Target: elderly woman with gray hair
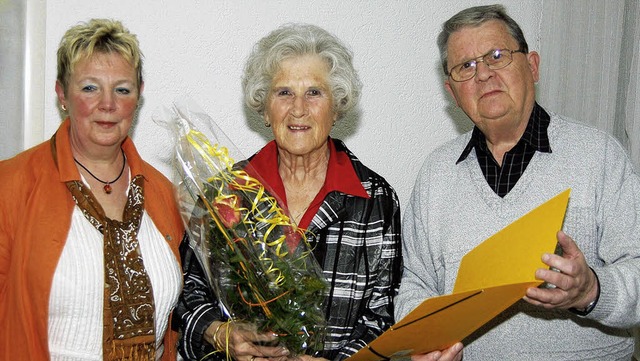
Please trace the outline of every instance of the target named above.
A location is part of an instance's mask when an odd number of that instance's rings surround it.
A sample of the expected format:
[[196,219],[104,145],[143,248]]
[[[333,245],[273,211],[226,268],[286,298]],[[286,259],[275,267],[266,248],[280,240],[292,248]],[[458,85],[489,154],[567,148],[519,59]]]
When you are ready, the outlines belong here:
[[[402,267],[400,237],[400,210],[396,193],[384,178],[362,164],[343,142],[330,136],[331,128],[358,104],[361,85],[353,65],[351,52],[339,39],[319,27],[311,25],[291,24],[276,29],[257,43],[246,64],[243,82],[245,102],[273,131],[274,139],[248,160],[299,227],[307,229],[313,252],[329,285],[324,304],[327,326],[324,350],[315,350],[313,355],[295,355],[302,358],[320,357],[335,360],[345,359],[377,337],[393,323],[393,298],[398,290]],[[250,361],[290,357],[287,349],[260,343],[271,336],[254,334],[228,324],[212,291],[206,283],[201,266],[189,246],[183,245],[185,285],[178,312],[182,320],[182,338],[180,350],[183,357],[198,360],[208,357],[225,359],[228,355],[239,361]],[[230,327],[230,336],[219,329]]]

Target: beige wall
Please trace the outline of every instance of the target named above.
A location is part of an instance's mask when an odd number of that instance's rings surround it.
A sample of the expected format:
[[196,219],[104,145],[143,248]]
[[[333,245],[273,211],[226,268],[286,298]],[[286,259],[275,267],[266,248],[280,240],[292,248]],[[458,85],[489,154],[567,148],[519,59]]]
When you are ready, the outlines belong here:
[[[113,17],[121,20],[138,36],[145,55],[145,93],[134,138],[143,156],[165,173],[172,172],[164,160],[168,155],[166,133],[151,120],[152,114],[179,97],[188,97],[200,105],[221,127],[247,157],[267,142],[268,133],[260,122],[247,120],[241,102],[240,78],[245,58],[257,40],[276,27],[287,22],[310,22],[321,26],[334,33],[353,48],[356,66],[364,84],[362,100],[358,115],[336,126],[334,135],[343,139],[362,161],[385,177],[396,189],[403,204],[407,201],[419,166],[424,156],[436,147],[471,127],[460,111],[455,110],[444,92],[435,39],[442,21],[467,6],[492,3],[492,1],[471,1],[441,2],[435,7],[432,2],[420,0],[390,0],[356,1],[330,0],[302,3],[297,0],[269,1],[180,1],[130,0],[106,1],[67,0],[46,2],[46,62],[44,70],[44,138],[48,138],[58,126],[59,120],[53,87],[55,79],[55,53],[60,37],[69,26],[92,17]],[[504,2],[512,15],[521,23],[533,49],[538,49],[541,3],[537,0],[512,0]]]

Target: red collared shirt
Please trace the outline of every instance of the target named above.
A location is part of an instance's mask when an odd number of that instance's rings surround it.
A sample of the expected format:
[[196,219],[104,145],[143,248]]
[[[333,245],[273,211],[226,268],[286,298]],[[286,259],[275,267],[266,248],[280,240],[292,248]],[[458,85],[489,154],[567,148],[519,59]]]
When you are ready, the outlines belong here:
[[[330,154],[325,183],[312,201],[301,220],[298,226],[306,229],[317,212],[326,196],[331,192],[336,191],[351,195],[365,198],[369,197],[354,169],[350,159],[346,153],[337,151],[334,143],[332,139],[328,138],[328,145]],[[278,150],[275,141],[271,141],[249,160],[253,170],[247,168],[247,172],[252,176],[262,181],[265,186],[278,200],[284,209],[288,210],[286,193],[283,182],[278,171]]]

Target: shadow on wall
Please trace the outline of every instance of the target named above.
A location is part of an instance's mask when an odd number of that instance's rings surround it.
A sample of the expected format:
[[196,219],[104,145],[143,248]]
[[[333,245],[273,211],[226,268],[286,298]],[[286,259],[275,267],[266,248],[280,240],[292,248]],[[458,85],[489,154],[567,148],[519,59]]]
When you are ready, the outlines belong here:
[[454,100],[449,100],[448,104],[445,110],[454,125],[456,130],[459,134],[463,134],[473,129],[474,124],[467,116],[453,101]]
[[138,127],[139,122],[140,118],[140,111],[144,106],[145,102],[145,98],[143,93],[139,98],[137,108],[133,118],[129,134],[132,139],[135,139],[134,134],[135,134]]
[[265,143],[273,139],[273,135],[270,129],[264,125],[264,121],[262,117],[258,114],[251,110],[248,106],[244,105],[243,108],[244,118],[247,125],[250,130],[260,135],[260,137],[264,139]]
[[441,86],[438,87],[446,100],[447,104],[445,108],[445,111],[449,119],[453,124],[457,134],[463,134],[473,129],[474,124],[464,112],[461,108],[456,105],[455,101],[452,97],[446,90],[444,84],[447,78],[447,76],[443,73],[442,64],[439,62],[434,63],[436,73],[441,74]]

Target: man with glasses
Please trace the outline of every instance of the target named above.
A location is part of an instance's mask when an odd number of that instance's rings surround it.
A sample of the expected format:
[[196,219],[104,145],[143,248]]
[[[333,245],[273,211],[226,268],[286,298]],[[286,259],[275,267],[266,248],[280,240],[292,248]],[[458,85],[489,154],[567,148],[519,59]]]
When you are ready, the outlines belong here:
[[521,29],[500,5],[467,8],[447,21],[438,39],[447,90],[475,125],[473,130],[442,146],[428,156],[419,174],[405,215],[403,228],[405,269],[396,303],[396,316],[399,320],[426,298],[452,292],[461,258],[481,242],[540,204],[570,187],[571,194],[563,229],[557,236],[563,255],[549,254],[540,255],[543,262],[555,270],[539,269],[534,276],[556,288],[529,288],[525,297],[465,340],[464,360],[629,360],[635,347],[631,329],[640,325],[640,180],[621,145],[607,134],[544,109],[535,101],[535,84],[538,80],[540,55],[529,49]]

